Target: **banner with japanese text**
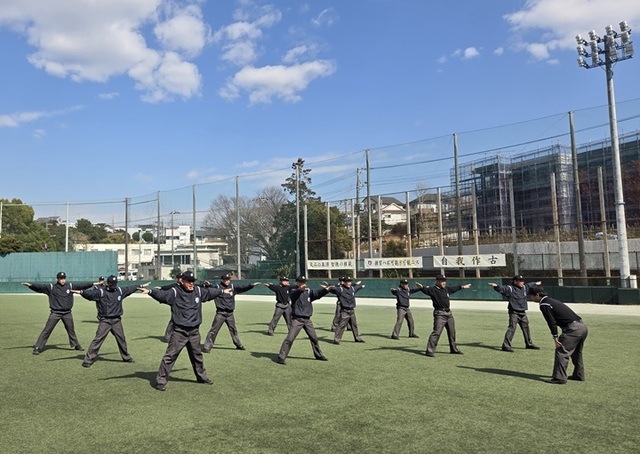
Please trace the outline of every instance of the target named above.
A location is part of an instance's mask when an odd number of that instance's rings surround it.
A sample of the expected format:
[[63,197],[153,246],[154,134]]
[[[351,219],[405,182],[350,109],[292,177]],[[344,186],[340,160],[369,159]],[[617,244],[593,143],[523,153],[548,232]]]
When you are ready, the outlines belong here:
[[366,258],[364,260],[364,269],[373,269],[416,268],[423,268],[423,258],[421,257],[412,257]]
[[334,259],[330,260],[307,260],[307,269],[312,270],[310,269],[317,270],[323,269],[338,270],[349,270],[353,269],[355,264],[353,259]]
[[433,257],[433,268],[453,268],[476,267],[502,267],[506,266],[506,254],[481,254],[479,255],[458,255],[436,256]]

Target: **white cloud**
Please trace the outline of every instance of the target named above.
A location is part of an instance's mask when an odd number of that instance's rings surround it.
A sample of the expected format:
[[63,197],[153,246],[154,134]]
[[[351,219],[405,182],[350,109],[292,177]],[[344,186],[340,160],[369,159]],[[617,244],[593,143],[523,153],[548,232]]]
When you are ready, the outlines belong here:
[[[268,31],[282,21],[282,13],[271,5],[257,7],[249,0],[243,0],[240,7],[232,13],[235,22],[220,28],[213,36],[213,40],[222,47],[221,60],[239,67],[235,73],[218,92],[220,96],[228,100],[239,98],[243,93],[247,93],[251,104],[260,103],[271,103],[275,98],[288,102],[297,102],[302,99],[300,93],[306,89],[310,82],[320,77],[326,77],[336,72],[336,64],[332,61],[315,58],[319,51],[319,46],[313,43],[302,43],[288,50],[281,58],[282,64],[274,64],[260,65],[256,64],[262,56],[261,41],[265,39]],[[331,8],[322,12],[314,19],[318,25],[331,25],[337,16]],[[291,26],[286,33],[290,34]]]
[[480,56],[480,52],[474,47],[467,47],[469,48],[461,49],[459,48],[455,50],[452,54],[453,57],[464,59],[471,59]]
[[336,64],[330,61],[322,60],[315,61],[289,66],[278,65],[272,66],[266,66],[258,68],[249,66],[245,67],[238,71],[221,91],[220,95],[230,99],[239,95],[242,90],[249,92],[249,99],[251,103],[270,103],[275,97],[288,102],[297,102],[301,100],[299,92],[307,88],[308,84],[316,78],[329,76],[336,71]]
[[103,100],[111,100],[116,98],[119,97],[119,93],[115,92],[111,92],[107,93],[102,93],[98,95],[99,98]]
[[480,55],[480,52],[474,47],[469,47],[464,50],[464,57],[462,58],[469,59],[481,56]]
[[270,6],[264,6],[259,8],[243,9],[237,9],[234,13],[235,22],[225,26],[218,30],[213,36],[213,41],[221,43],[223,50],[222,60],[237,66],[244,66],[254,63],[258,57],[258,43],[264,37],[263,29],[271,28],[281,20],[282,16],[281,12]]
[[299,62],[306,56],[313,56],[317,54],[317,46],[309,45],[300,45],[289,50],[285,55],[282,60],[285,64],[294,64]]
[[317,27],[324,27],[322,26],[330,27],[338,21],[339,17],[336,11],[332,8],[327,8],[320,12],[316,17],[311,20],[312,24]]
[[442,64],[446,63],[448,59],[447,58],[446,56],[442,56],[437,59],[437,63]]
[[602,36],[605,26],[611,25],[617,28],[620,21],[625,20],[630,24],[640,24],[640,3],[636,0],[618,0],[614,5],[608,0],[565,0],[561,1],[553,0],[528,0],[522,9],[504,16],[505,20],[510,23],[519,42],[513,47],[529,52],[534,59],[543,60],[550,59],[552,50],[575,50],[576,45],[575,38],[576,34],[586,35],[590,29],[595,29]]
[[501,56],[504,54],[504,49],[503,47],[499,47],[493,51],[494,55]]
[[[192,74],[198,70],[188,59],[198,55],[206,43],[208,30],[202,19],[199,5],[189,0],[111,0],[107,2],[79,2],[75,0],[56,0],[55,5],[47,0],[33,0],[26,2],[18,0],[6,0],[0,3],[0,27],[7,27],[24,35],[27,41],[36,50],[27,58],[31,64],[53,76],[67,78],[77,82],[86,81],[104,83],[115,77],[126,75],[134,79],[136,88],[144,92],[143,99],[158,101],[172,99],[176,96],[189,97],[199,93],[200,77]],[[153,49],[144,36],[149,27],[153,28],[159,45]],[[172,80],[175,84],[165,84],[167,68],[190,68],[179,73],[174,71]]]
[[163,22],[157,24],[154,30],[156,36],[165,49],[177,52],[184,52],[186,56],[193,57],[199,55],[209,38],[210,30],[203,20],[201,11],[199,7],[195,5],[188,5],[185,9],[176,11],[174,16]]
[[526,45],[527,50],[535,59],[540,60],[545,60],[549,58],[549,52],[546,44],[542,43],[531,43]]
[[17,127],[23,124],[33,122],[43,118],[49,118],[63,115],[80,110],[82,106],[74,106],[69,108],[52,111],[42,111],[20,112],[12,114],[8,114],[0,115],[0,128],[5,127]]

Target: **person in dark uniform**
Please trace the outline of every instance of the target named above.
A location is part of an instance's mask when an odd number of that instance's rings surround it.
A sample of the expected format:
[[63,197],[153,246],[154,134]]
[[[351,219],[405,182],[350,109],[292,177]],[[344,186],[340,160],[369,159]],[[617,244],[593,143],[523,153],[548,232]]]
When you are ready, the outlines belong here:
[[297,288],[291,290],[290,294],[292,303],[292,315],[290,329],[280,349],[277,360],[278,363],[284,365],[293,343],[301,329],[304,329],[310,341],[315,359],[323,361],[327,361],[320,348],[317,335],[314,328],[311,318],[313,311],[313,307],[312,302],[321,298],[328,293],[328,286],[318,290],[312,290],[308,288],[307,281],[305,276],[298,276],[296,279]]
[[[167,290],[171,289],[175,287],[180,287],[181,283],[182,273],[179,273],[176,277],[176,282],[162,286],[155,287],[155,289],[160,290]],[[171,317],[165,330],[164,339],[167,344],[171,337],[173,330],[173,321]]]
[[493,282],[488,284],[497,292],[504,296],[508,299],[509,324],[502,345],[502,350],[508,352],[514,352],[511,343],[518,325],[522,328],[526,349],[540,349],[532,341],[530,331],[528,318],[526,312],[528,309],[528,293],[530,288],[535,285],[542,285],[541,281],[525,283],[523,276],[517,275],[513,277],[512,284],[501,286]]
[[[533,286],[528,290],[534,302],[538,302],[540,310],[546,320],[555,344],[555,355],[552,378],[549,383],[556,384],[565,384],[568,380],[585,381],[585,376],[583,357],[583,347],[588,334],[587,327],[576,313],[566,305],[558,300],[552,298],[547,295],[544,288],[540,286]],[[574,366],[573,374],[568,377],[567,370],[570,358]],[[558,335],[558,326],[562,330],[562,334]]]
[[181,351],[186,347],[197,382],[205,384],[212,384],[205,370],[203,357],[200,347],[201,339],[199,329],[202,322],[202,304],[215,298],[225,293],[231,293],[231,289],[222,290],[215,287],[201,287],[195,285],[195,274],[191,271],[185,271],[181,276],[180,284],[171,286],[167,289],[140,289],[143,293],[147,294],[160,303],[171,306],[171,317],[173,327],[167,348],[161,362],[156,378],[156,390],[165,391],[169,375]]
[[272,337],[279,321],[283,315],[288,329],[291,324],[291,315],[290,292],[292,288],[289,284],[289,278],[284,276],[279,279],[280,284],[266,283],[264,284],[267,288],[275,293],[276,301],[275,310],[271,321],[268,326],[267,334]]
[[[123,312],[122,301],[129,296],[138,291],[139,286],[135,285],[122,287],[117,286],[118,281],[116,275],[110,275],[106,281],[106,286],[96,286],[83,290],[74,290],[73,293],[79,293],[84,299],[96,302],[97,314],[99,322],[95,337],[87,350],[82,366],[88,368],[95,362],[100,349],[109,332],[115,337],[122,360],[130,363],[134,362],[128,351],[126,340],[121,319]],[[145,287],[150,284],[148,282],[142,286]]]
[[246,350],[239,339],[234,317],[235,303],[235,295],[246,292],[252,289],[261,283],[256,282],[250,284],[234,286],[231,282],[231,278],[230,274],[223,274],[220,281],[215,287],[221,290],[230,289],[232,292],[226,292],[215,298],[216,314],[212,322],[211,328],[206,335],[203,351],[209,353],[214,343],[218,333],[223,324],[226,323],[230,333],[233,342],[237,350]]
[[52,284],[33,284],[25,281],[21,284],[35,292],[46,294],[48,297],[50,312],[48,319],[43,330],[36,341],[33,350],[33,355],[39,355],[44,348],[53,330],[59,321],[61,320],[68,334],[69,342],[71,348],[78,351],[84,351],[78,340],[75,331],[72,313],[73,301],[73,290],[81,290],[91,288],[95,283],[83,283],[73,284],[67,281],[66,273],[61,271],[56,274],[56,283]]
[[398,288],[391,288],[390,291],[396,297],[397,319],[393,331],[391,335],[391,339],[399,340],[399,334],[403,323],[406,318],[407,321],[410,338],[418,338],[419,336],[415,334],[415,326],[413,317],[410,308],[410,295],[421,290],[420,287],[409,288],[407,279],[401,279]]
[[359,281],[352,285],[350,276],[345,276],[341,284],[335,287],[328,287],[329,291],[337,296],[340,304],[340,320],[334,334],[333,344],[340,344],[343,333],[350,321],[355,342],[364,343],[364,340],[360,337],[355,313],[356,301],[356,293],[365,287]]
[[431,357],[435,356],[435,350],[439,339],[443,329],[446,328],[450,350],[450,354],[463,354],[458,348],[456,344],[456,340],[455,321],[450,306],[450,294],[454,293],[462,289],[467,289],[471,287],[470,284],[451,286],[447,286],[447,278],[443,275],[436,275],[435,287],[423,286],[419,283],[415,284],[422,289],[420,290],[431,298],[434,310],[434,327],[432,332],[429,337],[425,355]]
[[[340,321],[340,302],[339,297],[336,301],[336,308],[333,320],[332,321],[331,332],[335,332],[338,325]],[[344,278],[344,276],[340,276],[342,277],[339,277],[339,285],[342,285]]]

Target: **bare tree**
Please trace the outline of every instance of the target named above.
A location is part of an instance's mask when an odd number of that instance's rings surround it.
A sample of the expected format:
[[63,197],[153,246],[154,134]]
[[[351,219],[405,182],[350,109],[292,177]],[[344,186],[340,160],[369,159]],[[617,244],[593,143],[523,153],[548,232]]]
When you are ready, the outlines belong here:
[[[240,241],[242,261],[246,263],[250,254],[258,254],[273,257],[273,251],[272,244],[275,232],[274,222],[283,204],[287,202],[286,194],[279,187],[268,187],[259,191],[255,197],[239,196],[240,224]],[[204,219],[204,226],[217,232],[217,234],[227,239],[230,251],[235,251],[238,231],[238,214],[236,208],[236,198],[225,195],[220,195],[211,202],[209,210]]]

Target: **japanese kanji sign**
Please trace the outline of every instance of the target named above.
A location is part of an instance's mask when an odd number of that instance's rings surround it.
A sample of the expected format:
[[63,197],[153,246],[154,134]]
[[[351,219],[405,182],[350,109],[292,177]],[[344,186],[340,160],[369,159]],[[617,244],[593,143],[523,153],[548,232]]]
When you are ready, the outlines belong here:
[[383,269],[406,268],[423,268],[423,258],[421,257],[406,257],[364,258],[364,269]]
[[433,268],[441,268],[492,267],[502,267],[506,266],[506,258],[505,254],[482,254],[478,255],[459,255],[437,256],[433,256]]
[[331,260],[307,260],[307,269],[318,269],[345,270],[349,270],[354,268],[354,259],[335,259]]

